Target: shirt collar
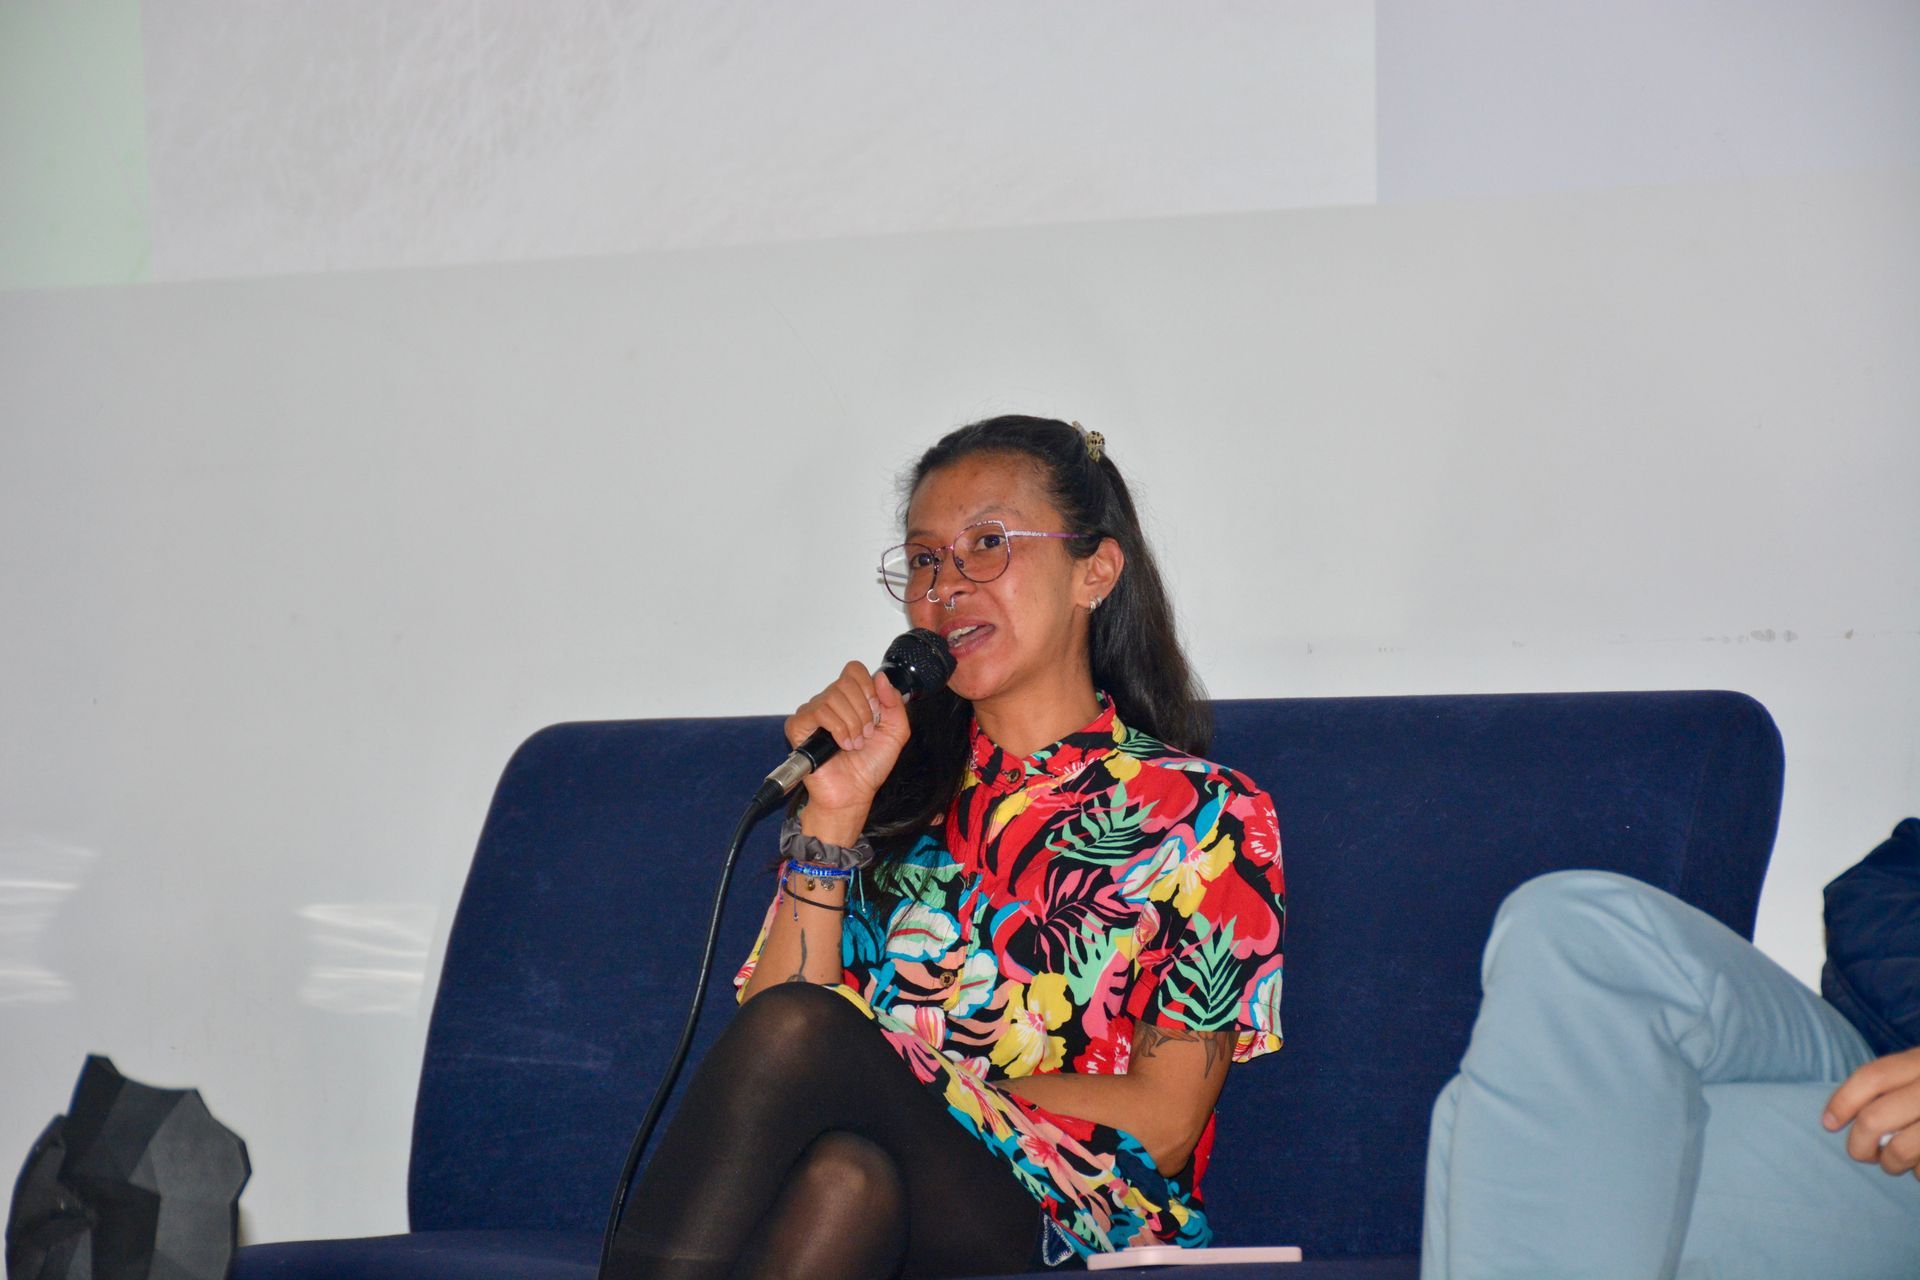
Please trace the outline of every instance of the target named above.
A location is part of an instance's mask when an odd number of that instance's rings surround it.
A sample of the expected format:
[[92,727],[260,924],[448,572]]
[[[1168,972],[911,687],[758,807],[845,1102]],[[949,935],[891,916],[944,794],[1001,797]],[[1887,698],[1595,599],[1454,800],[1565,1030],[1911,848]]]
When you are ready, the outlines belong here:
[[996,791],[1011,792],[1042,780],[1061,780],[1114,750],[1127,733],[1107,695],[1098,692],[1101,710],[1089,723],[1055,743],[1024,758],[1014,757],[992,741],[974,719],[970,731],[970,781]]

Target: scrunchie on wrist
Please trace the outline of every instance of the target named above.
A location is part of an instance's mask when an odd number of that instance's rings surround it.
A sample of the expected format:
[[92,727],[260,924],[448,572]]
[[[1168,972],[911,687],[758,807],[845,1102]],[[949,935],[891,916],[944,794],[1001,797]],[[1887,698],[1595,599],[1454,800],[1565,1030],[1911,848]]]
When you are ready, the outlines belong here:
[[863,836],[851,847],[832,844],[802,832],[799,817],[786,818],[779,830],[779,853],[786,862],[855,870],[865,867],[874,861],[876,854],[870,842]]

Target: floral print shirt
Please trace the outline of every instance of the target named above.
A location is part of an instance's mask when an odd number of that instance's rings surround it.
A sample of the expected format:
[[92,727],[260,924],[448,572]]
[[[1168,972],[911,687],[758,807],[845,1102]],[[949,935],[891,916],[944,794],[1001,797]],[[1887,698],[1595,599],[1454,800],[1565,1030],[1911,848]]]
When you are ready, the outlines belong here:
[[[1233,1031],[1236,1063],[1279,1048],[1284,887],[1275,814],[1269,797],[1244,776],[1127,729],[1105,697],[1092,723],[1029,758],[1011,758],[974,725],[968,773],[948,815],[903,857],[867,869],[849,896],[838,991],[869,1015],[919,1079],[940,1094],[955,1119],[1007,1161],[1041,1207],[1047,1261],[1145,1244],[1205,1245],[1211,1238],[1198,1191],[1214,1137],[1211,1118],[1186,1168],[1163,1176],[1134,1135],[1042,1109],[993,1085],[1034,1073],[1124,1074],[1137,1022],[1202,1032]],[[735,983],[744,984],[760,951],[758,943]]]

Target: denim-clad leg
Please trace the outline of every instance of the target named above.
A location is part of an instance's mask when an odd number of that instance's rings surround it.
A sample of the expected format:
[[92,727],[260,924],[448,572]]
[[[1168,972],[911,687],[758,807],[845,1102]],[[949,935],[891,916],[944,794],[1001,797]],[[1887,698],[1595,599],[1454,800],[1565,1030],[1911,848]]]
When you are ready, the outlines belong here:
[[1630,878],[1599,872],[1566,872],[1534,879],[1510,896],[1497,916],[1483,959],[1484,1002],[1459,1074],[1436,1102],[1430,1137],[1422,1266],[1424,1280],[1491,1280],[1499,1277],[1920,1276],[1920,1182],[1856,1163],[1820,1124],[1821,1106],[1838,1082],[1872,1055],[1841,1015],[1746,942],[1702,912]]

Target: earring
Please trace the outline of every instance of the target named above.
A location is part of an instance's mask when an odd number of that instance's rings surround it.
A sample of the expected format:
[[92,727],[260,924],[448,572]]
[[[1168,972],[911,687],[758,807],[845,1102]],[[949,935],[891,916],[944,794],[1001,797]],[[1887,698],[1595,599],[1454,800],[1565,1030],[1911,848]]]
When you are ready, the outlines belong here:
[[1090,611],[1097,610],[1104,599],[1104,595],[1096,595],[1091,600],[1089,606]]

